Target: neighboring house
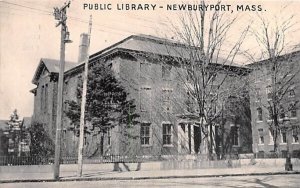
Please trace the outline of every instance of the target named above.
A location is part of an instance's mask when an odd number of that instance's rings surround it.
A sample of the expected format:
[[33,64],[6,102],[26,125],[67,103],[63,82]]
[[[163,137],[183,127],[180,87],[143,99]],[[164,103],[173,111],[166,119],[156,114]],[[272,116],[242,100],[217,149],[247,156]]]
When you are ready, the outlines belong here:
[[[269,59],[254,63],[249,65],[253,70],[250,76],[251,100],[252,129],[253,145],[253,152],[257,154],[260,157],[265,157],[274,154],[274,138],[276,134],[275,132],[277,129],[277,137],[276,142],[278,146],[278,152],[280,156],[285,156],[288,151],[295,156],[300,156],[300,146],[299,142],[300,134],[299,130],[300,122],[299,99],[300,101],[300,51],[287,54],[277,57],[277,66],[275,71]],[[271,112],[277,113],[277,121],[279,126],[276,128],[274,123],[274,119]],[[274,108],[274,103],[276,103],[276,108]]]
[[0,156],[7,156],[8,154],[8,143],[9,137],[8,139],[9,129],[9,125],[7,124],[8,120],[0,120]]
[[28,129],[30,127],[31,123],[31,118],[29,117],[24,117],[23,120],[14,119],[8,120],[0,120],[0,156],[14,156],[29,155],[30,153],[29,147],[30,141],[29,142],[30,139]]
[[[117,154],[127,155],[126,151],[130,150],[135,152],[136,155],[151,155],[190,154],[201,153],[199,146],[201,142],[201,135],[197,135],[195,130],[199,129],[194,115],[184,105],[188,97],[182,84],[176,76],[174,66],[162,61],[166,57],[174,57],[178,56],[178,51],[184,52],[186,46],[163,39],[150,36],[140,35],[133,35],[109,47],[90,56],[89,60],[89,64],[100,63],[105,63],[110,64],[116,76],[129,94],[129,98],[134,99],[137,107],[137,112],[140,116],[139,120],[140,124],[135,128],[135,132],[139,134],[139,139],[133,140],[130,145],[125,145],[121,140],[126,139],[122,133],[122,126],[118,126],[105,133],[104,147],[101,153],[119,155]],[[31,91],[34,95],[34,107],[33,122],[39,122],[43,124],[48,131],[53,140],[55,137],[58,66],[60,61],[42,58],[32,81],[37,87]],[[70,63],[66,63],[64,79],[64,101],[71,100],[76,100],[78,80],[82,76],[83,66],[82,60],[86,50],[85,45],[80,45],[79,64]],[[237,117],[231,122],[226,123],[228,136],[235,138],[229,142],[234,148],[235,152],[251,152],[251,139],[244,140],[242,134],[249,134],[250,122],[240,121]],[[78,137],[75,135],[74,126],[70,124],[70,120],[64,116],[63,121],[62,147],[63,155],[72,156],[77,155]],[[98,155],[100,136],[92,133],[91,135],[85,135],[85,156],[93,156]],[[231,65],[226,66],[231,66],[232,71],[244,69],[240,67]],[[81,41],[86,41],[86,35],[82,35]],[[175,47],[175,52],[169,49]],[[67,110],[67,105],[64,105],[64,110]],[[249,126],[245,130],[243,126]]]

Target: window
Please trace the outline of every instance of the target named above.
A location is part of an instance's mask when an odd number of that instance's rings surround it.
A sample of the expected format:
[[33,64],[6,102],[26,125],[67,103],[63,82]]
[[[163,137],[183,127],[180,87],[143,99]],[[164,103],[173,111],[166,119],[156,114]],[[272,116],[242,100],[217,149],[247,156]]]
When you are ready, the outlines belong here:
[[281,132],[281,139],[282,143],[287,143],[287,134],[286,129],[282,129]]
[[237,126],[232,126],[231,129],[232,138],[232,142],[233,146],[239,146],[239,127]]
[[41,107],[40,105],[40,111],[41,113],[45,113],[47,112],[48,104],[48,84],[46,84],[41,87],[40,103]]
[[88,136],[84,135],[84,145],[87,145],[88,141],[87,142],[87,137]]
[[264,132],[263,134],[263,129],[258,129],[259,139],[259,144],[264,144],[264,134],[263,136]]
[[44,84],[41,88],[41,93],[40,98],[41,104],[40,108],[41,106],[40,111],[43,112],[44,112],[44,92],[45,94],[44,88]]
[[185,102],[185,103],[187,107],[187,111],[191,113],[193,113],[193,105],[190,92],[188,90],[187,92],[187,96]]
[[299,143],[299,136],[298,138],[299,130],[298,132],[299,128],[297,127],[293,127],[292,131],[293,143]]
[[162,65],[162,78],[166,80],[169,80],[171,77],[171,68],[173,68],[169,65]]
[[274,136],[276,136],[276,130],[272,129],[272,131],[270,128],[269,133],[269,137],[270,141],[269,139],[269,144],[272,145],[274,144]]
[[150,80],[151,76],[150,77],[151,69],[151,64],[146,62],[141,62],[140,65],[140,75],[141,81],[146,81]]
[[44,104],[44,112],[46,113],[47,112],[48,104],[48,84],[45,84],[45,97],[44,101],[45,99]]
[[170,112],[172,110],[171,101],[172,89],[163,89],[162,94],[162,100],[163,110],[166,112]]
[[289,107],[291,118],[296,118],[297,117],[297,113],[296,104],[295,103],[291,103],[289,106]]
[[282,105],[280,105],[279,110],[279,117],[280,119],[284,119],[285,118],[285,114],[284,109]]
[[263,121],[262,112],[262,108],[260,107],[256,109],[258,110],[257,111],[258,121]]
[[255,88],[255,101],[258,102],[262,99],[261,98],[260,88]]
[[271,106],[269,106],[268,109],[268,119],[271,120],[272,120],[273,114],[273,110]]
[[141,112],[146,112],[150,110],[151,104],[151,88],[149,87],[143,87],[142,89],[141,87],[140,96],[140,108]]
[[142,146],[145,145],[150,145],[150,123],[141,123],[140,136],[141,140],[141,144]]
[[107,128],[107,144],[110,145],[111,145],[111,128]]
[[272,90],[271,86],[267,86],[266,89],[267,99],[270,100],[272,99]]
[[172,143],[172,124],[163,124],[163,145],[171,145]]

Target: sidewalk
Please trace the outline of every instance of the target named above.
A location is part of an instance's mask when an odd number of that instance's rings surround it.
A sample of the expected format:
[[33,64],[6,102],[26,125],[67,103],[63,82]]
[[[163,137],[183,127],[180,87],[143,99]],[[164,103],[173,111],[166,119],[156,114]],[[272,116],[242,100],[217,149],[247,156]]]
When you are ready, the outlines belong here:
[[[293,174],[300,174],[300,167],[298,166],[294,167],[294,171],[287,172],[281,167],[268,167],[264,168],[252,166],[245,166],[240,168],[206,169],[196,169],[174,170],[162,170],[140,171],[128,171],[123,172],[107,171],[87,170],[83,172],[83,177],[76,177],[76,171],[61,171],[60,173],[61,179],[58,181],[84,181],[107,180],[130,180],[153,179],[182,178],[191,178],[210,177],[237,176],[260,175]],[[34,182],[53,181],[53,173],[47,172],[41,172],[37,173],[33,172],[29,173],[21,173],[0,173],[0,183],[27,182]]]

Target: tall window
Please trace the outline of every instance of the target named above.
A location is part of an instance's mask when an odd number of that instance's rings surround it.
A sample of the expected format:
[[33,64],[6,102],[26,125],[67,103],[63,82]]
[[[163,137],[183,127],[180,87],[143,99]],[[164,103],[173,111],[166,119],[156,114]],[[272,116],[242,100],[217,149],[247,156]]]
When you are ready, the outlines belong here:
[[150,111],[151,103],[151,88],[149,87],[142,87],[140,93],[140,110],[143,112]]
[[166,80],[169,80],[171,77],[171,68],[173,68],[169,65],[162,65],[162,78]]
[[287,137],[286,130],[281,130],[281,137],[282,143],[287,143]]
[[42,114],[44,111],[44,95],[45,91],[44,84],[41,88],[41,93],[40,97],[41,105],[41,110],[40,108]]
[[163,145],[171,145],[172,143],[172,124],[165,124],[167,123],[163,124]]
[[270,145],[274,144],[274,136],[276,136],[276,130],[272,129],[270,129],[269,132],[269,137],[270,141],[269,139],[269,144],[272,144]]
[[141,62],[140,65],[140,76],[142,80],[148,80],[150,79],[151,65],[150,63],[145,62]]
[[293,143],[299,143],[299,135],[298,137],[299,131],[298,132],[299,128],[297,127],[293,127],[292,131]]
[[150,145],[150,123],[141,123],[140,135],[141,141],[141,145]]
[[259,144],[264,144],[264,134],[263,129],[258,129],[259,140]]
[[297,117],[297,113],[296,104],[295,103],[291,103],[289,106],[290,114],[291,114],[291,118],[296,118]]
[[46,113],[47,112],[48,104],[48,84],[45,84],[45,93],[44,106],[44,112]]
[[258,110],[257,111],[258,121],[262,121],[263,119],[262,112],[262,108],[260,107],[256,109]]
[[285,114],[284,109],[282,105],[280,105],[279,110],[280,115],[279,113],[279,115],[280,119],[284,119],[285,118]]
[[110,145],[111,145],[111,128],[107,128],[107,144]]
[[238,126],[232,126],[231,128],[232,138],[232,142],[233,146],[239,146],[239,130]]
[[262,99],[261,98],[260,88],[255,88],[255,101],[258,102]]
[[268,109],[268,119],[271,120],[272,120],[273,112],[273,110],[271,106],[269,106]]
[[163,89],[162,94],[162,102],[163,110],[167,112],[170,112],[172,110],[171,101],[172,90],[170,89]]
[[187,96],[185,102],[187,109],[188,112],[193,113],[194,112],[193,105],[190,92],[188,90],[187,92]]
[[272,98],[272,87],[271,86],[267,86],[266,88],[267,98],[269,100],[273,99]]
[[47,112],[48,104],[48,84],[46,84],[41,87],[40,103],[41,107],[40,105],[40,111],[41,113],[45,113]]

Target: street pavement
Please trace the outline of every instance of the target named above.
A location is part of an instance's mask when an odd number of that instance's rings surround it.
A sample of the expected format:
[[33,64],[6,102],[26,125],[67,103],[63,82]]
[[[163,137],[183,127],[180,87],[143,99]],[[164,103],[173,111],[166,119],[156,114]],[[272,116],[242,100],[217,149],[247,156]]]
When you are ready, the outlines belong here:
[[[267,167],[247,166],[243,166],[239,168],[232,168],[210,169],[196,169],[174,170],[158,170],[124,171],[118,172],[120,171],[102,170],[102,171],[95,169],[86,169],[83,173],[83,177],[77,177],[75,170],[61,170],[60,175],[61,178],[60,181],[92,181],[101,180],[131,180],[154,179],[186,178],[209,177],[228,176],[263,175],[290,174],[300,174],[300,166],[294,166],[294,171],[290,172],[286,172],[283,167]],[[49,181],[53,181],[53,172],[21,172],[2,172],[0,175],[0,183],[18,182]]]
[[225,177],[185,178],[160,179],[132,180],[123,180],[91,181],[73,181],[51,182],[32,182],[14,183],[10,183],[0,184],[0,188],[51,188],[55,187],[68,188],[79,188],[83,187],[92,188],[101,187],[118,188],[141,187],[152,187],[156,188],[169,187],[177,187],[181,188],[188,187],[195,187],[199,188],[204,187],[212,188],[221,187],[227,188],[238,187],[264,187],[275,188],[280,187],[284,188],[289,187],[295,188],[300,186],[300,176],[296,174],[291,174],[289,175],[272,175],[250,176],[229,176]]

